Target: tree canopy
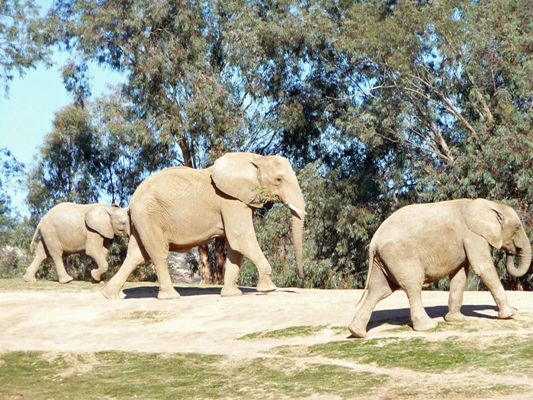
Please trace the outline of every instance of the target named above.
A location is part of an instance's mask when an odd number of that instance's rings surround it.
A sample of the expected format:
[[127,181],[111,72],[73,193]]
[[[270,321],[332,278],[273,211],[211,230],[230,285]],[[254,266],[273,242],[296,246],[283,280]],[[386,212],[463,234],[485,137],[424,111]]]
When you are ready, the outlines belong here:
[[[288,258],[292,257],[287,232],[280,230],[281,208],[257,212],[258,234],[281,283],[328,287],[361,287],[367,266],[367,246],[378,225],[395,210],[408,203],[479,197],[506,202],[518,211],[531,238],[533,221],[528,211],[533,200],[531,157],[533,102],[533,11],[524,0],[475,1],[471,0],[391,1],[197,0],[122,0],[57,0],[48,14],[46,43],[63,46],[73,53],[64,71],[65,86],[73,93],[74,105],[58,111],[52,132],[45,139],[36,169],[30,172],[30,204],[37,215],[62,198],[90,202],[105,196],[124,206],[140,181],[148,174],[172,164],[203,168],[227,150],[285,155],[296,166],[307,203],[306,242],[308,281],[298,282],[285,273]],[[89,100],[90,87],[86,73],[90,61],[124,73],[125,83],[110,97]],[[254,280],[251,268],[242,279]],[[530,288],[526,277],[521,282]]]
[[26,70],[30,68],[35,68],[39,60],[50,64],[50,50],[45,34],[43,36],[45,20],[39,17],[38,10],[33,0],[3,0],[0,3],[0,78],[3,82],[3,90],[5,95],[8,95],[9,83],[18,71],[19,76],[23,76]]

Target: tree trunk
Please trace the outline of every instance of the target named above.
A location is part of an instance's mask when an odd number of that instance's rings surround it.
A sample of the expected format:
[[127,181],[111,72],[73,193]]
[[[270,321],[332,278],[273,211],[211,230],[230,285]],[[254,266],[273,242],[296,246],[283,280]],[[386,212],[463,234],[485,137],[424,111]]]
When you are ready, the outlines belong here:
[[[199,257],[199,272],[202,280],[201,284],[210,285],[208,284],[221,285],[224,281],[224,265],[226,257],[225,244],[225,238],[216,238],[214,241],[198,247]],[[210,258],[209,246],[215,246]]]
[[225,242],[225,238],[215,238],[215,247],[212,274],[212,280],[213,284],[220,285],[224,283],[224,264],[226,259]]
[[212,284],[210,267],[208,253],[208,244],[203,244],[205,245],[198,246],[199,262],[199,272],[201,279],[201,285],[207,285]]

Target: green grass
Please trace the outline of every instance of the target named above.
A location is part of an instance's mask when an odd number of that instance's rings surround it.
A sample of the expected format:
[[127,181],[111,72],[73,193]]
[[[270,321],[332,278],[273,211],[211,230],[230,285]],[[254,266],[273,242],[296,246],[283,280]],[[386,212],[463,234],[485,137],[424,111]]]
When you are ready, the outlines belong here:
[[317,326],[295,326],[283,329],[266,331],[264,332],[255,332],[239,337],[238,340],[251,340],[274,339],[284,339],[298,337],[306,337],[315,336],[327,329],[332,331],[334,335],[340,335],[344,334],[349,335],[347,327],[336,326],[332,327],[325,325],[321,325]]
[[[507,335],[505,339],[487,338],[483,341],[476,338],[462,340],[453,336],[441,341],[432,341],[422,338],[386,338],[363,340],[334,341],[327,343],[308,346],[304,349],[300,346],[282,346],[274,349],[272,353],[290,357],[298,357],[305,353],[307,357],[315,357],[319,356],[331,359],[342,359],[361,364],[374,364],[380,367],[389,368],[405,368],[421,372],[441,373],[445,372],[462,373],[483,370],[494,373],[525,374],[533,372],[533,335],[519,336]],[[512,365],[520,366],[512,369]]]
[[142,311],[133,311],[126,317],[123,319],[131,320],[135,320],[139,321],[143,323],[150,323],[159,322],[163,321],[169,317],[170,313],[163,311],[153,310],[151,311],[147,310]]
[[238,340],[245,340],[268,339],[283,339],[297,337],[307,337],[316,335],[328,327],[327,325],[322,325],[318,326],[295,326],[283,329],[266,331],[267,332],[256,332],[239,337]]
[[9,352],[0,357],[0,398],[6,397],[40,399],[95,399],[110,398],[123,399],[127,398],[150,399],[216,399],[221,398],[244,399],[265,397],[272,398],[286,397],[291,398],[333,394],[343,397],[350,397],[355,393],[370,393],[388,380],[386,375],[354,372],[348,368],[334,365],[318,364],[298,364],[291,360],[264,358],[245,359],[234,363],[231,359],[216,355],[184,354],[161,355],[157,354],[110,352],[75,354],[58,354],[34,352]]

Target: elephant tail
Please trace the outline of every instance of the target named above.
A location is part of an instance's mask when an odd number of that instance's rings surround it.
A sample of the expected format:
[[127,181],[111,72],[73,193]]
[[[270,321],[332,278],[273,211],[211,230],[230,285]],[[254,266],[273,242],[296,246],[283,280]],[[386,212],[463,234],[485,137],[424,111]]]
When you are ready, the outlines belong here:
[[373,242],[371,242],[369,250],[369,257],[368,270],[367,277],[363,294],[359,301],[357,305],[357,310],[360,303],[361,305],[363,301],[366,297],[368,292],[368,285],[374,264],[375,254],[376,256],[377,250],[377,249]]
[[41,224],[39,224],[36,229],[34,234],[32,238],[32,240],[30,244],[30,251],[32,248],[36,241],[41,240],[40,225]]

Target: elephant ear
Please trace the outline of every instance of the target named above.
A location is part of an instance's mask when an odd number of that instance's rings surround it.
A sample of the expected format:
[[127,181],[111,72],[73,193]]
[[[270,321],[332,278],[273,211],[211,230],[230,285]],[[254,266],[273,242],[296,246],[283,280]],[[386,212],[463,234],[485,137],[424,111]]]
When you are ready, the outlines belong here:
[[111,221],[110,215],[107,210],[105,205],[93,207],[85,216],[85,221],[87,226],[91,229],[99,233],[104,237],[109,239],[113,239],[114,235],[113,227]]
[[502,245],[502,231],[501,222],[503,218],[502,214],[497,209],[496,205],[489,201],[482,199],[476,199],[467,204],[461,211],[465,222],[468,228],[473,232],[485,238],[491,246],[499,249]]
[[211,177],[216,187],[225,194],[238,199],[252,207],[262,207],[264,202],[262,196],[264,189],[260,182],[259,168],[257,162],[261,156],[249,153],[240,153],[228,153],[216,160],[212,168]]

